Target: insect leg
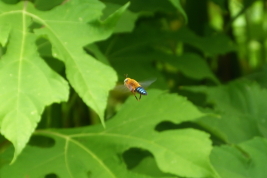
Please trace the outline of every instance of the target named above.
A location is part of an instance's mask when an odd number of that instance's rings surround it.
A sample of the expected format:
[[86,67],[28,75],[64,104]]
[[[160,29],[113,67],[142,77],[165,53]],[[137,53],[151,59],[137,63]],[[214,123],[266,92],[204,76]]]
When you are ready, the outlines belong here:
[[140,100],[142,95],[140,93],[139,100]]
[[133,90],[132,92],[136,99],[137,100],[139,101],[137,97],[136,98],[136,94]]

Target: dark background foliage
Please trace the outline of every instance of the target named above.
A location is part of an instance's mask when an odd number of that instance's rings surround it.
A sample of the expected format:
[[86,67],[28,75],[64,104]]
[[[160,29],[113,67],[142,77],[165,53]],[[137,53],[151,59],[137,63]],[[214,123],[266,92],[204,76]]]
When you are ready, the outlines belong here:
[[[149,100],[150,95],[145,96],[148,100],[141,100],[139,105],[133,104],[134,97],[117,90],[110,91],[104,117],[107,122],[111,121],[107,129],[113,134],[113,129],[122,135],[129,136],[127,130],[135,130],[138,124],[125,128],[116,123],[118,119],[133,118],[143,117],[147,119],[155,119],[155,122],[139,120],[144,134],[136,136],[146,140],[150,139],[156,142],[161,136],[154,136],[155,132],[164,134],[170,131],[178,132],[189,129],[188,135],[196,135],[200,139],[205,140],[191,153],[183,153],[190,163],[196,164],[199,172],[190,174],[185,170],[176,172],[168,169],[168,159],[162,161],[150,147],[129,139],[129,145],[122,139],[124,145],[117,146],[117,140],[113,138],[114,143],[108,139],[98,143],[99,139],[79,138],[77,142],[84,144],[89,150],[98,154],[100,160],[115,172],[116,177],[122,177],[126,175],[130,177],[189,177],[254,178],[266,178],[267,141],[266,106],[267,91],[266,38],[267,30],[266,26],[267,22],[266,0],[136,0],[130,0],[130,5],[118,22],[113,33],[109,38],[86,45],[83,48],[86,53],[102,63],[113,68],[118,76],[118,85],[122,84],[126,73],[130,77],[140,81],[157,78],[156,82],[151,85],[148,90],[154,96],[165,96],[167,100],[161,99]],[[30,140],[24,156],[15,163],[15,167],[9,169],[7,165],[12,158],[12,150],[11,145],[4,137],[0,137],[1,160],[0,164],[3,171],[7,175],[19,168],[19,165],[32,166],[27,160],[43,153],[39,150],[34,150],[34,147],[47,148],[54,147],[59,150],[63,150],[63,145],[55,135],[65,135],[66,137],[83,133],[102,134],[99,117],[94,110],[86,105],[82,97],[70,85],[70,93],[68,102],[54,104],[47,106],[43,113],[34,136]],[[52,43],[44,36],[37,39],[36,44],[40,55],[52,69],[66,79],[66,67],[63,61],[52,56]],[[100,0],[106,6],[101,17],[103,21],[116,10],[126,4],[129,0]],[[60,0],[51,1],[43,0],[32,1],[36,9],[47,11],[68,2]],[[39,174],[48,177],[57,177],[65,173],[56,173],[60,168]],[[203,154],[205,158],[200,158],[198,164],[192,161],[190,155],[196,153]],[[183,100],[175,97],[185,96],[191,103],[186,103],[186,107],[183,111]],[[176,134],[168,140],[169,135],[161,139],[169,143],[173,139],[182,135]],[[1,0],[9,5],[18,4],[18,0]],[[109,146],[115,144],[115,152],[104,150]],[[92,172],[86,170],[87,177],[99,177]],[[8,50],[2,44],[1,49],[1,57]],[[32,32],[41,25],[37,23],[32,23]],[[45,131],[52,128],[57,129],[54,134]],[[158,91],[167,91],[172,94],[166,95]],[[80,170],[75,168],[73,172],[82,174]],[[93,165],[97,170],[98,164],[88,161]],[[42,164],[46,158],[39,156]],[[82,152],[75,156],[83,158]],[[126,112],[138,113],[130,116]],[[183,145],[192,146],[191,141]],[[169,149],[177,146],[171,143]],[[105,157],[105,155],[112,155],[112,159]],[[148,116],[155,111],[156,116]],[[148,129],[154,125],[153,132]],[[204,114],[199,114],[196,108]],[[54,149],[51,153],[57,153]],[[116,166],[112,167],[113,161]]]

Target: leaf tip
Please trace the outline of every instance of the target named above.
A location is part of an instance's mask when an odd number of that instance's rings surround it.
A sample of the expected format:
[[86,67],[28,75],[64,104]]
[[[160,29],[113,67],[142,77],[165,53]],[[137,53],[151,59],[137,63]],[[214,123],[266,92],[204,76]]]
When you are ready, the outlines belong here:
[[103,122],[105,121],[101,122],[104,129],[106,128],[105,122]]
[[20,153],[20,152],[17,151],[17,149],[15,149],[14,155],[10,163],[8,164],[10,165],[14,164],[14,163],[17,159],[17,158]]

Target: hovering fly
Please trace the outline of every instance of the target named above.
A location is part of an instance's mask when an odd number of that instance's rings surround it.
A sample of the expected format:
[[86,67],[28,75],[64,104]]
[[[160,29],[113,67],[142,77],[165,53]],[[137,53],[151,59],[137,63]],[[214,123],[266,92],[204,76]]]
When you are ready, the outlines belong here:
[[[154,82],[156,79],[149,81],[144,82],[140,83],[142,82],[139,83],[135,80],[127,77],[127,75],[125,75],[124,85],[132,92],[137,100],[138,101],[140,101],[142,95],[147,95],[147,91],[141,86],[142,83],[147,86]],[[140,94],[139,99],[137,98],[136,93],[139,93]]]

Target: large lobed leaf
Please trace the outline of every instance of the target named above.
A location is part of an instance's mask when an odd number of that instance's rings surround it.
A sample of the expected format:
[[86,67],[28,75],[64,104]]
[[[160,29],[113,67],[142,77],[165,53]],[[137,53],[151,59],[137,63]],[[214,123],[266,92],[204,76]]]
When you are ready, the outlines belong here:
[[[7,5],[0,1],[0,43],[7,48],[6,52],[2,57],[0,65],[0,78],[1,82],[0,93],[0,123],[1,133],[14,144],[15,150],[15,158],[22,150],[40,119],[40,116],[45,106],[55,102],[67,101],[68,97],[68,92],[69,88],[67,82],[59,75],[49,68],[47,64],[40,58],[35,45],[38,35],[46,36],[51,42],[53,50],[53,55],[61,60],[65,63],[67,76],[70,83],[87,105],[91,107],[99,116],[104,125],[103,117],[107,99],[108,91],[114,87],[116,79],[116,75],[113,69],[101,63],[85,53],[83,50],[84,45],[106,38],[111,34],[116,22],[127,5],[123,7],[103,22],[99,22],[98,20],[104,7],[102,3],[96,0],[71,0],[49,11],[37,11],[30,2],[21,2],[15,5]],[[33,31],[32,26],[33,21],[39,23],[42,27]]]
[[155,90],[156,91],[150,91],[148,96],[143,98],[139,103],[133,96],[125,103],[117,115],[108,122],[106,130],[99,126],[94,126],[74,129],[62,130],[41,130],[36,132],[37,135],[41,135],[49,137],[55,141],[55,145],[48,148],[41,148],[28,146],[15,164],[9,167],[5,165],[2,169],[2,174],[3,178],[21,176],[38,177],[53,173],[65,178],[72,177],[77,177],[81,178],[89,176],[96,178],[126,178],[131,178],[142,177],[141,175],[128,171],[121,157],[122,153],[130,148],[140,148],[148,151],[152,153],[160,169],[164,172],[185,177],[217,177],[209,163],[209,155],[212,147],[209,139],[209,135],[203,132],[192,129],[186,129],[158,132],[155,129],[156,125],[161,122],[166,120],[176,123],[193,120],[204,115],[183,97]]
[[40,35],[47,35],[53,46],[53,56],[62,60],[63,60],[66,66],[66,71],[67,77],[73,87],[87,105],[91,107],[99,116],[103,125],[104,125],[104,111],[106,106],[108,91],[113,88],[117,79],[115,71],[111,68],[94,59],[93,57],[86,54],[82,48],[87,44],[92,43],[98,40],[102,40],[108,37],[111,33],[116,24],[116,23],[123,12],[129,4],[124,6],[113,14],[103,22],[99,22],[98,20],[104,7],[103,4],[98,1],[94,0],[89,1],[85,0],[74,0],[65,4],[64,6],[60,6],[51,11],[44,13],[33,9],[34,13],[40,17],[35,19],[38,23],[44,24],[45,27],[37,30],[36,33]]
[[68,95],[68,85],[66,81],[52,70],[47,65],[39,56],[36,49],[35,42],[36,38],[33,34],[29,33],[30,18],[26,14],[26,9],[27,3],[21,3],[15,6],[8,6],[0,2],[1,11],[0,18],[1,29],[5,29],[4,33],[0,33],[2,45],[4,45],[8,40],[7,50],[0,60],[0,81],[1,79],[0,96],[1,105],[0,112],[0,122],[1,132],[6,138],[12,142],[15,148],[14,161],[18,154],[21,152],[40,119],[40,116],[45,106],[55,102],[67,101]]

